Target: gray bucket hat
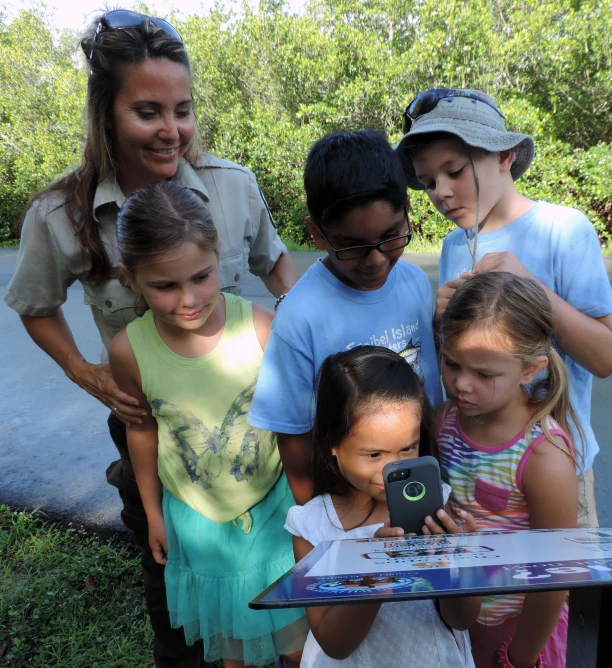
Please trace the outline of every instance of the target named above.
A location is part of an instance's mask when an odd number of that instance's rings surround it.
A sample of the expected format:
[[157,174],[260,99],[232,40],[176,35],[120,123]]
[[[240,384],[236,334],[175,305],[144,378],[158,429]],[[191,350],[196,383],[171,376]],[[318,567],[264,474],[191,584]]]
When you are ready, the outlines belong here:
[[425,186],[415,177],[411,147],[418,135],[443,132],[452,134],[458,137],[469,146],[486,150],[490,152],[497,152],[515,148],[515,158],[510,172],[514,181],[518,180],[528,169],[535,155],[535,145],[532,136],[507,131],[502,115],[493,99],[480,91],[463,89],[466,94],[472,94],[487,100],[488,104],[470,97],[454,96],[442,98],[433,109],[414,120],[410,129],[395,148],[401,160],[409,187],[416,190],[424,190]]

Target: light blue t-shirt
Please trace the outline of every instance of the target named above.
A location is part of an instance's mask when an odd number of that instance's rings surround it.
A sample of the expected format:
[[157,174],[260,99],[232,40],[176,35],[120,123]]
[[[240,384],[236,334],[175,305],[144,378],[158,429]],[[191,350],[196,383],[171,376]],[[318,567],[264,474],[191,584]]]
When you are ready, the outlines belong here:
[[[604,265],[600,245],[592,224],[582,213],[574,209],[538,201],[526,214],[500,229],[491,232],[479,234],[476,261],[480,261],[486,253],[511,251],[532,274],[574,308],[593,318],[599,318],[612,313],[612,291]],[[592,374],[572,360],[559,346],[555,345],[567,366],[571,401],[585,435],[585,443],[576,443],[584,456],[583,471],[590,469],[599,448],[590,423],[592,380]],[[472,262],[464,230],[456,229],[445,238],[440,261],[440,284],[458,277],[466,271],[471,271]]]
[[398,261],[382,288],[371,291],[359,291],[344,284],[318,260],[304,275],[283,301],[274,320],[261,367],[254,397],[247,420],[253,426],[280,433],[303,434],[313,428],[315,403],[314,390],[316,375],[322,363],[330,354],[367,344],[387,347],[403,355],[425,382],[426,393],[435,407],[441,400],[441,386],[432,330],[433,302],[430,283],[426,275],[420,268],[403,261]]

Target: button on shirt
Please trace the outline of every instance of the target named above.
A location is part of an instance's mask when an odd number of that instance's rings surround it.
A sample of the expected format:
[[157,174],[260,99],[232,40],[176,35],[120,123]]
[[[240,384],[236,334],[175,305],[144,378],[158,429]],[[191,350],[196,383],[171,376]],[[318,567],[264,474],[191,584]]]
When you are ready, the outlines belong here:
[[[76,281],[81,281],[84,291],[84,302],[90,306],[104,345],[107,350],[114,335],[135,318],[137,297],[116,278],[98,285],[82,280],[90,262],[74,232],[67,215],[61,193],[49,193],[33,203],[24,220],[17,267],[4,297],[7,304],[21,315],[45,317],[54,315],[66,300],[68,288]],[[268,276],[281,254],[288,252],[277,234],[264,199],[252,173],[244,167],[205,153],[194,166],[182,159],[172,181],[185,185],[202,196],[210,210],[221,238],[220,265],[220,282],[223,290],[240,294],[240,278],[248,271],[258,276]],[[116,233],[117,214],[125,199],[116,181],[112,178],[99,183],[94,198],[94,215],[100,226],[100,235],[112,266],[117,267],[119,260]]]

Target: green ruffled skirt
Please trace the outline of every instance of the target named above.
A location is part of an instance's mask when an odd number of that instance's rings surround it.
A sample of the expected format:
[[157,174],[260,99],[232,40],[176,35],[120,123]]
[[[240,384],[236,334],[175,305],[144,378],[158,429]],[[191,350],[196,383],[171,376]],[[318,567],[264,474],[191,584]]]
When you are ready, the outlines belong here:
[[284,472],[264,499],[237,520],[221,523],[212,522],[164,489],[163,510],[168,543],[168,561],[164,572],[171,623],[174,628],[183,627],[187,643],[192,644],[201,638],[204,643],[205,661],[227,658],[257,665],[273,663],[276,655],[302,650],[308,631],[304,609],[266,610],[251,610],[247,605],[252,599],[294,565],[291,535],[283,529],[288,510],[295,503]]

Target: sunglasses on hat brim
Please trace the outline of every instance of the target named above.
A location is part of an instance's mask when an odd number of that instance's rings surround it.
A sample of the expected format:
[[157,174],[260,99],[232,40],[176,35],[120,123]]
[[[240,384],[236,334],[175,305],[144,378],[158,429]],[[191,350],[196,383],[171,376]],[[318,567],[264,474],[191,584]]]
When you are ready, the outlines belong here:
[[462,97],[479,101],[486,104],[497,112],[501,117],[505,119],[501,111],[488,100],[478,93],[466,91],[458,89],[440,88],[435,88],[422,92],[413,99],[403,112],[403,122],[402,127],[404,136],[409,132],[413,122],[422,116],[433,111],[442,99],[453,97]]
[[88,58],[90,61],[93,55],[93,45],[96,44],[100,34],[107,31],[140,27],[145,19],[148,19],[156,28],[160,29],[174,39],[183,44],[183,40],[177,30],[168,22],[163,19],[142,14],[129,10],[114,10],[106,13],[100,17],[92,42],[92,48]]

